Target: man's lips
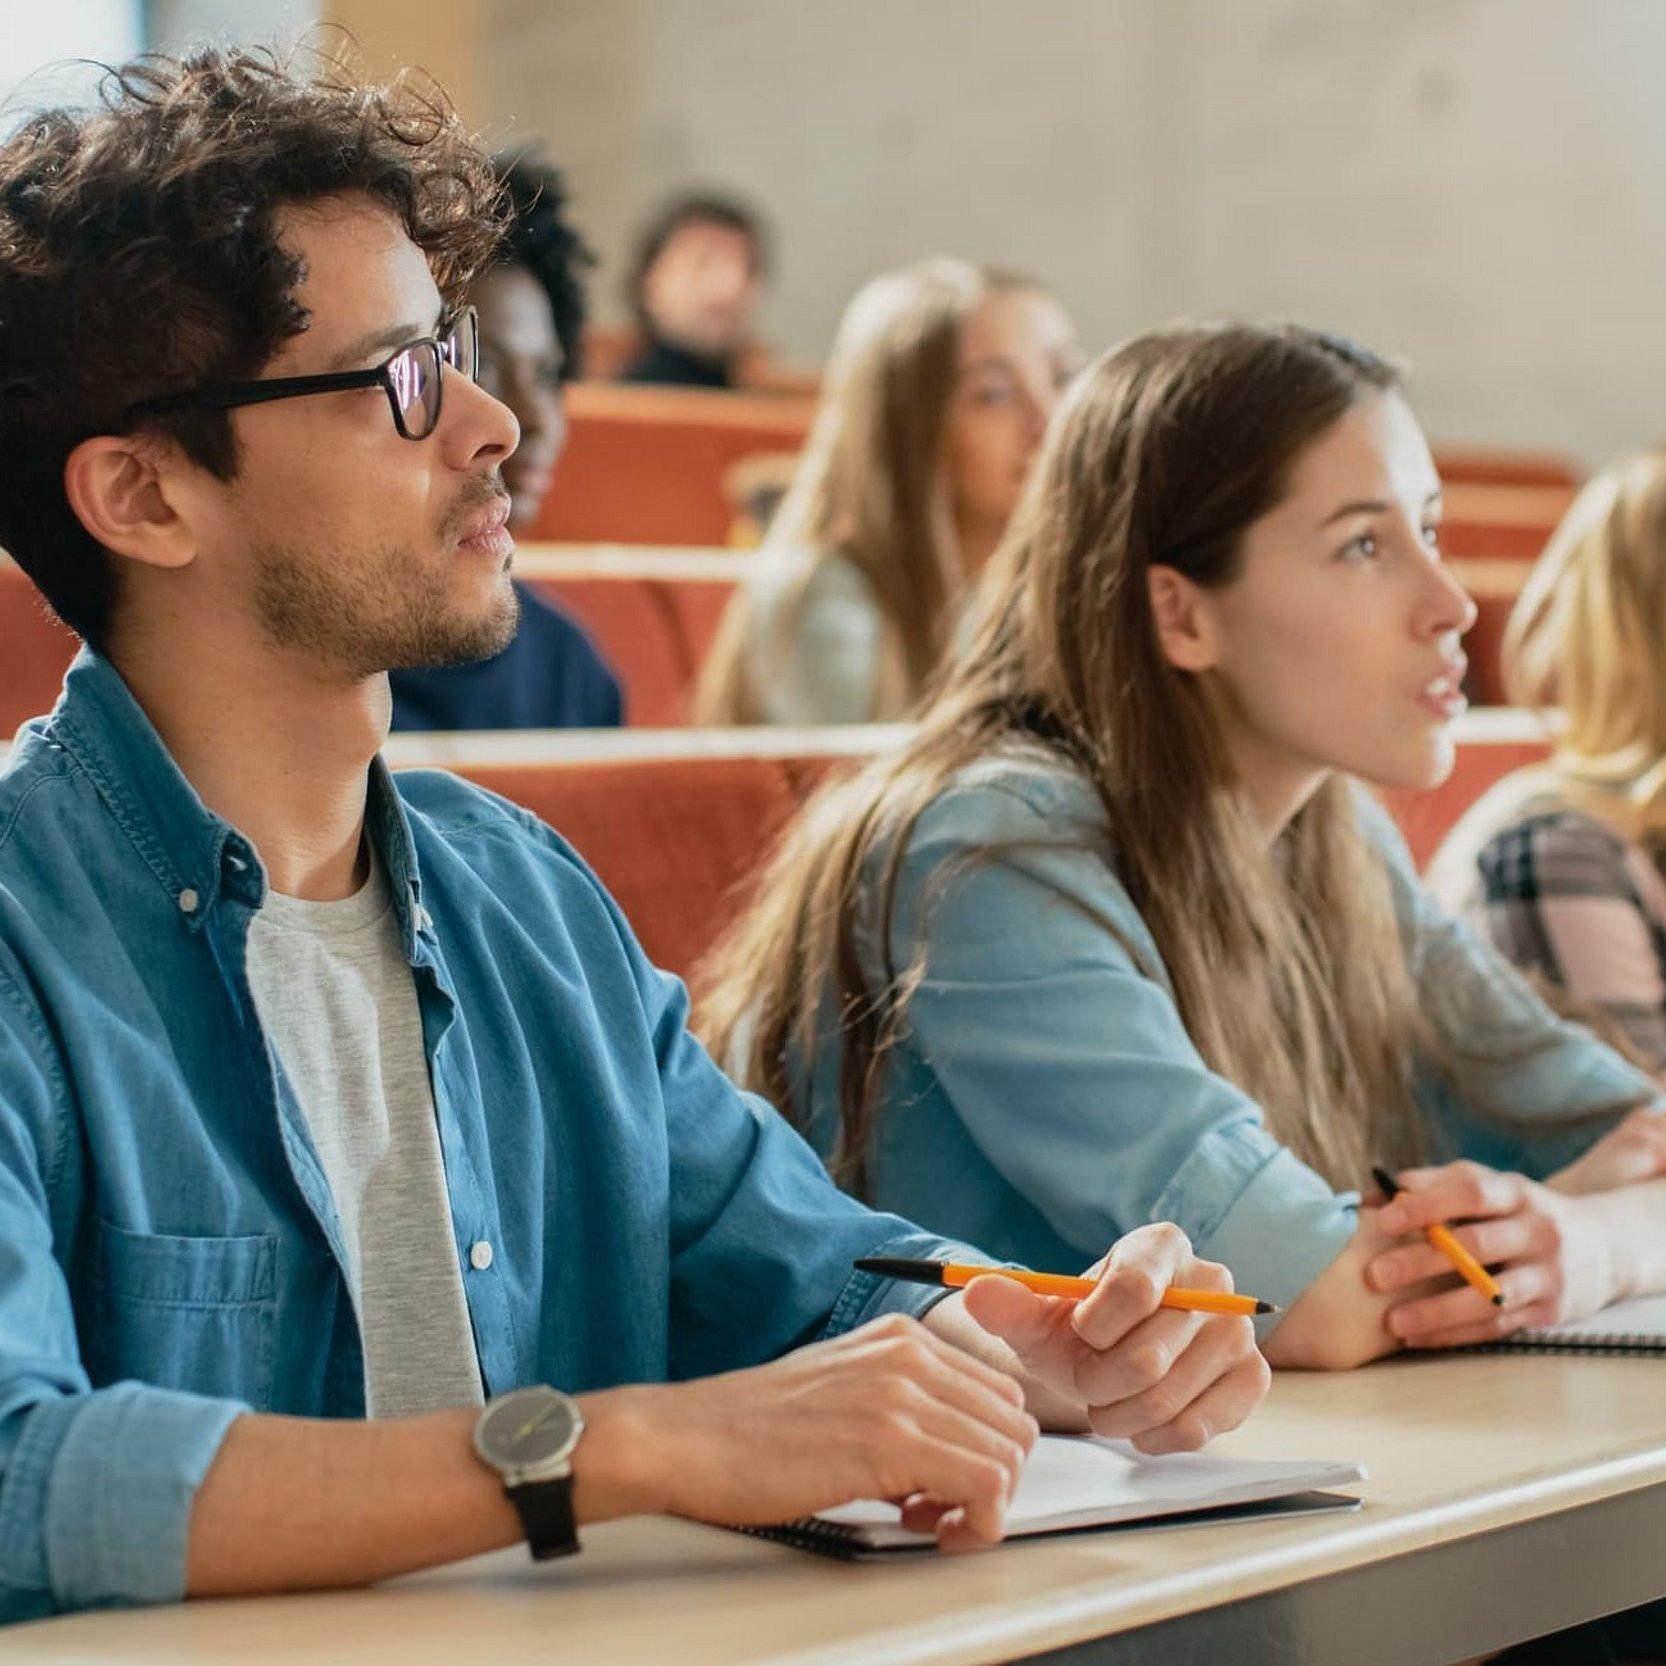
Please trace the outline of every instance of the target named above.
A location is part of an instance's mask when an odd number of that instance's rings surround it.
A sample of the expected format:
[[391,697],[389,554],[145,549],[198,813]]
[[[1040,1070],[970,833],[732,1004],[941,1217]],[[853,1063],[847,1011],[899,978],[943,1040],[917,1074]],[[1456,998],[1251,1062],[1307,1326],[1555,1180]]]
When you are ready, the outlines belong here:
[[495,499],[472,514],[462,525],[458,534],[458,541],[466,543],[488,544],[504,531],[510,515],[510,500],[506,496]]

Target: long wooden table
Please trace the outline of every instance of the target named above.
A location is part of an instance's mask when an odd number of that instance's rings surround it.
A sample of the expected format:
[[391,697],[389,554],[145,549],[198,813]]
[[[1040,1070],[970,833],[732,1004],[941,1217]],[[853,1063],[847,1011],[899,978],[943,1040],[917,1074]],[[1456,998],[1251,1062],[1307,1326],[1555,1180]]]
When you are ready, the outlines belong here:
[[682,1521],[644,1520],[589,1529],[580,1558],[538,1569],[517,1549],[356,1592],[226,1601],[58,1618],[0,1633],[0,1660],[190,1666],[294,1662],[575,1666],[960,1666],[1037,1657],[1060,1663],[1344,1663],[1349,1666],[1434,1666],[1666,1595],[1666,1360],[1459,1356],[1395,1361],[1344,1376],[1281,1375],[1263,1411],[1220,1449],[1245,1455],[1361,1459],[1370,1470],[1359,1512],[1245,1524],[1126,1530],[1010,1545],[987,1555],[846,1566]]

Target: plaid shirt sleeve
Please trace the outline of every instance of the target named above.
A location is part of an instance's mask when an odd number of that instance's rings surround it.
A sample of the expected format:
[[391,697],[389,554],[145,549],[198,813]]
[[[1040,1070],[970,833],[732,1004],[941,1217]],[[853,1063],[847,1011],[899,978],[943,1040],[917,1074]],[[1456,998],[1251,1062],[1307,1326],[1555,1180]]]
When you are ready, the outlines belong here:
[[1648,855],[1587,814],[1560,810],[1529,817],[1500,832],[1479,852],[1475,884],[1465,910],[1472,924],[1507,960],[1567,994],[1576,1007],[1615,1027],[1652,1071],[1666,1070],[1666,882]]

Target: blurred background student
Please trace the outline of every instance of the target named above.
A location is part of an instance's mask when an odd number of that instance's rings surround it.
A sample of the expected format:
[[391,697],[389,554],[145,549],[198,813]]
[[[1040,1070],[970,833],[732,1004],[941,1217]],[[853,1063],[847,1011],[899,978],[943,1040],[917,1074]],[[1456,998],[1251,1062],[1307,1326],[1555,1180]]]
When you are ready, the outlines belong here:
[[[480,317],[481,384],[510,407],[520,424],[520,444],[501,470],[511,500],[510,531],[521,537],[534,522],[566,439],[563,387],[578,371],[585,307],[581,270],[590,258],[577,234],[565,221],[562,183],[557,171],[524,153],[499,158],[511,218],[501,260],[478,283],[471,297]],[[611,727],[623,722],[623,699],[616,675],[579,625],[526,584],[515,582],[521,609],[520,628],[507,650],[487,660],[466,665],[393,671],[393,728],[412,730]]]
[[859,292],[844,314],[827,367],[824,392],[801,462],[757,555],[754,573],[731,604],[696,693],[697,720],[717,724],[825,724],[896,719],[917,700],[958,626],[966,593],[1007,525],[1049,414],[1082,361],[1074,324],[1060,302],[1034,279],[941,257],[877,278]]
[[625,382],[721,389],[734,388],[743,379],[744,357],[754,346],[757,314],[768,275],[768,248],[761,220],[738,201],[716,194],[687,194],[667,202],[642,231],[626,286],[627,299],[642,337],[618,378]]
[[1552,712],[1561,723],[1550,761],[1514,772],[1484,796],[1450,834],[1430,870],[1430,885],[1449,906],[1464,913],[1506,957],[1559,992],[1573,1009],[1614,1030],[1656,1073],[1666,1072],[1666,595],[1666,446],[1657,445],[1604,470],[1585,487],[1541,556],[1511,614],[1502,649],[1504,683],[1511,704]]

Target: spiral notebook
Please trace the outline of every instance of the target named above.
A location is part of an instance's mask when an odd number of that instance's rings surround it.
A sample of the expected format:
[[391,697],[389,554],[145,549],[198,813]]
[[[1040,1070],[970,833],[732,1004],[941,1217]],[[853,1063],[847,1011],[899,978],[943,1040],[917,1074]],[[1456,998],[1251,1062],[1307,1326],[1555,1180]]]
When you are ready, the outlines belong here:
[[1540,1329],[1523,1330],[1497,1342],[1483,1345],[1478,1352],[1588,1353],[1618,1355],[1666,1356],[1666,1295],[1655,1295],[1617,1303],[1586,1319]]
[[[1364,1469],[1352,1462],[1235,1460],[1196,1453],[1146,1458],[1125,1444],[1092,1437],[1041,1436],[1024,1470],[1006,1521],[1009,1539],[1136,1523],[1353,1508],[1359,1500],[1322,1490],[1364,1479]],[[934,1538],[903,1528],[897,1506],[865,1499],[778,1527],[744,1528],[746,1532],[845,1560],[935,1549]]]

